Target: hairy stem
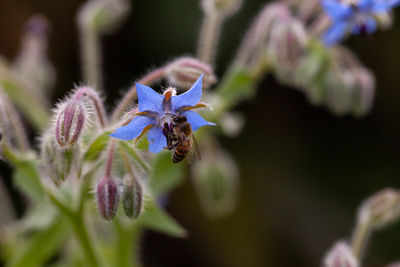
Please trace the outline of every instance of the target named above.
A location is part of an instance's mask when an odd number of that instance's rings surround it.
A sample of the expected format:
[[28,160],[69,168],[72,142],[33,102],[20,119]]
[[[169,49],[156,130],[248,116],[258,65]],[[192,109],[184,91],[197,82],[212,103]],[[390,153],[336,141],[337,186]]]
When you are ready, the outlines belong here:
[[359,223],[354,230],[351,242],[353,253],[356,258],[360,260],[363,251],[365,247],[371,231],[370,226],[371,226],[369,222],[365,222],[367,223]]
[[219,40],[219,36],[221,31],[223,21],[223,17],[217,12],[212,12],[204,16],[203,22],[201,26],[199,39],[197,53],[197,58],[203,62],[213,65],[215,61],[216,52]]
[[90,266],[97,267],[101,267],[102,265],[94,248],[92,245],[94,243],[91,239],[85,223],[83,215],[84,211],[83,209],[79,209],[76,211],[71,208],[65,203],[56,196],[49,188],[45,188],[47,194],[52,202],[58,209],[62,214],[64,214],[67,219],[71,225],[75,234],[76,238],[78,241]]
[[92,86],[97,90],[101,91],[102,89],[101,61],[100,44],[100,38],[96,30],[93,26],[89,24],[90,25],[81,25],[80,29],[81,47],[81,55],[83,67],[83,78],[84,82]]
[[[111,119],[114,121],[118,120],[122,115],[125,110],[130,106],[132,102],[136,100],[137,96],[136,87],[135,83],[127,92],[123,97],[117,106],[112,115]],[[137,82],[142,84],[149,85],[158,81],[165,77],[167,68],[168,65],[167,65],[152,71],[140,79],[140,80]]]
[[141,266],[138,255],[138,249],[140,234],[140,230],[141,228],[139,224],[135,222],[130,222],[129,224],[125,224],[118,219],[115,219],[115,227],[117,231],[117,247],[116,251],[118,252],[116,256],[115,262],[115,266],[122,267],[137,267]]

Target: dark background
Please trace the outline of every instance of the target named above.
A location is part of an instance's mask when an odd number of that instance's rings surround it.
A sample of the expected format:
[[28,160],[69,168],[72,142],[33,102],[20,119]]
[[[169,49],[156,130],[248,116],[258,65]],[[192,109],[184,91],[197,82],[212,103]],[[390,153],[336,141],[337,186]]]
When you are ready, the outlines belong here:
[[[335,117],[324,109],[310,106],[300,92],[278,85],[272,76],[267,76],[260,84],[256,98],[237,107],[245,116],[246,124],[241,134],[235,138],[218,137],[225,148],[238,162],[241,177],[240,202],[232,215],[220,220],[211,220],[204,215],[189,180],[171,194],[168,210],[191,233],[188,239],[177,239],[150,232],[145,233],[142,243],[142,259],[146,266],[319,266],[323,254],[337,240],[349,237],[354,225],[356,210],[361,201],[369,195],[386,187],[399,187],[400,109],[399,71],[400,63],[400,23],[396,22],[390,30],[378,32],[371,37],[354,36],[346,43],[376,75],[378,86],[373,111],[366,118]],[[201,16],[198,0],[163,0],[143,1],[133,0],[133,13],[118,31],[103,39],[105,84],[110,109],[124,89],[153,66],[157,66],[180,55],[194,55]],[[50,57],[57,71],[56,89],[51,96],[55,101],[82,79],[79,60],[79,43],[75,16],[81,0],[56,1],[48,0],[0,0],[0,54],[10,60],[18,54],[23,24],[28,17],[38,12],[47,16],[53,27],[49,48]],[[227,22],[223,30],[217,63],[217,73],[220,78],[233,56],[251,20],[266,1],[246,0],[240,12]],[[400,223],[375,233],[369,244],[366,266],[383,266],[387,263],[400,259]],[[4,163],[0,168],[7,173]],[[14,202],[21,203],[15,195]]]

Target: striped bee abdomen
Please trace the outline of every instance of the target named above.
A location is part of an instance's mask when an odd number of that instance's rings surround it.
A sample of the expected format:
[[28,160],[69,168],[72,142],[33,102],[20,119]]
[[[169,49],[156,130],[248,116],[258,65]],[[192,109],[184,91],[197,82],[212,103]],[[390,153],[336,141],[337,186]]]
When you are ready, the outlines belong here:
[[174,163],[177,163],[183,160],[187,154],[190,148],[190,147],[184,145],[178,144],[172,156],[172,159]]

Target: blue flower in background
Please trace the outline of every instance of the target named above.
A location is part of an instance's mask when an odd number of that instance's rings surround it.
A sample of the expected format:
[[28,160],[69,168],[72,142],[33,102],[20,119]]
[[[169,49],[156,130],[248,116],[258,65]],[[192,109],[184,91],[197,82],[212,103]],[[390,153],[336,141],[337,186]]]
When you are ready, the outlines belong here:
[[167,142],[166,137],[163,132],[164,124],[170,125],[174,115],[181,115],[186,117],[191,126],[194,131],[203,126],[216,124],[204,120],[199,114],[191,110],[196,108],[205,107],[206,105],[200,102],[202,94],[202,81],[203,75],[201,75],[187,92],[177,96],[174,93],[173,88],[167,89],[162,96],[149,87],[138,83],[136,83],[137,94],[138,98],[139,112],[135,118],[128,124],[117,129],[111,136],[123,140],[131,140],[141,136],[148,131],[149,150],[154,153],[159,152],[167,146]]
[[329,16],[332,22],[331,26],[325,33],[323,38],[325,45],[330,46],[340,42],[348,33],[355,34],[361,34],[359,33],[369,34],[373,33],[377,27],[377,23],[381,17],[387,16],[389,11],[394,7],[400,3],[400,0],[325,0],[321,0],[321,4],[324,10]]

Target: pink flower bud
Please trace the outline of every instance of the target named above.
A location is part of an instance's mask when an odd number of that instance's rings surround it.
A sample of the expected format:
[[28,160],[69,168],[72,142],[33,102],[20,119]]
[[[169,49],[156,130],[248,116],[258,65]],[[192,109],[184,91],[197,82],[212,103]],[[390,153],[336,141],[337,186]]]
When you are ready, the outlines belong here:
[[111,220],[115,217],[118,207],[119,202],[120,194],[118,187],[114,180],[110,178],[106,177],[102,178],[97,186],[96,194],[98,211],[101,217],[106,220]]
[[324,260],[324,267],[358,267],[359,265],[358,261],[357,260],[353,254],[351,249],[347,243],[341,241],[341,242],[336,243],[334,247],[329,251],[328,252]]
[[298,66],[305,53],[308,39],[305,29],[301,22],[295,19],[291,19],[280,23],[275,24],[272,30],[269,45],[268,47],[269,51],[268,55],[278,76],[286,77],[284,78],[287,79],[287,75],[294,71]]
[[199,76],[204,73],[203,84],[203,88],[207,88],[214,84],[217,80],[212,68],[208,65],[194,58],[187,57],[183,57],[177,59],[169,64],[167,68],[167,74],[166,76],[169,82],[175,85],[180,88],[189,89]]
[[376,193],[364,201],[360,208],[358,216],[358,220],[360,224],[371,223],[372,226],[376,228],[382,227],[395,221],[400,218],[400,191],[390,188],[386,188]]
[[73,146],[77,141],[81,134],[82,130],[84,126],[86,116],[85,115],[85,108],[81,102],[71,98],[64,103],[59,106],[57,113],[57,117],[56,121],[55,130],[56,139],[61,148],[69,148]]

